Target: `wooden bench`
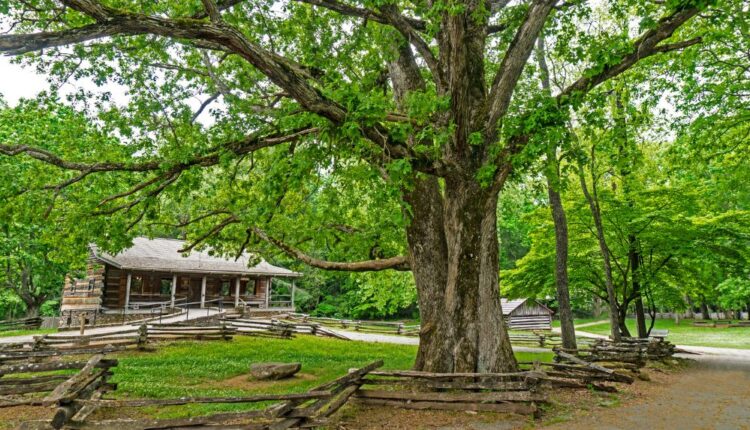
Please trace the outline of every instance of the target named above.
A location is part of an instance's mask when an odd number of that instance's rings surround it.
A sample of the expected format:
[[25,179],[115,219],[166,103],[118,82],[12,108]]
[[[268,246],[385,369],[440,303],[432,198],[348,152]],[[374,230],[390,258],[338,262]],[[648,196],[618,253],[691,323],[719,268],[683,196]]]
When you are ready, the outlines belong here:
[[652,329],[649,336],[650,338],[663,339],[667,337],[669,332],[668,330],[664,329]]

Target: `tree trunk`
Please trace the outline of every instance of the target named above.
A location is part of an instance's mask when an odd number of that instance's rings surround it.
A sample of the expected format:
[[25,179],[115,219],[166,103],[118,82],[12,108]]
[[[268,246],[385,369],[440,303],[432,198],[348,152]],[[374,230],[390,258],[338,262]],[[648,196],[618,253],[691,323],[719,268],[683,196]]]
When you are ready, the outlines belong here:
[[35,317],[39,316],[41,305],[41,304],[34,302],[30,303],[26,303],[26,312],[25,317],[28,318]]
[[648,332],[645,319],[645,311],[644,309],[639,278],[640,260],[640,255],[637,249],[637,239],[635,235],[632,234],[628,236],[629,246],[629,261],[631,269],[632,285],[635,304],[635,309],[638,338],[648,338]]
[[708,307],[704,299],[701,300],[700,309],[701,307],[702,320],[710,320],[710,312]]
[[601,298],[597,296],[594,296],[593,301],[593,307],[592,311],[593,317],[597,319],[602,315],[603,311],[603,304]]
[[421,182],[404,197],[412,207],[412,221],[408,229],[408,238],[413,271],[418,290],[422,325],[418,355],[415,365],[415,369],[433,372],[501,372],[517,370],[517,364],[511,348],[501,309],[498,280],[498,244],[496,226],[496,213],[497,197],[492,191],[481,188],[473,178],[452,178],[446,181],[445,196],[441,201],[437,180],[431,179]]
[[447,249],[447,281],[442,312],[436,316],[440,321],[435,324],[441,327],[440,337],[432,336],[429,341],[433,344],[425,347],[439,352],[440,356],[449,355],[451,360],[447,367],[428,367],[421,369],[436,372],[495,372],[514,371],[517,367],[508,336],[501,309],[498,280],[498,244],[496,223],[497,195],[492,189],[482,188],[473,177],[450,175],[445,180],[445,203],[444,218]]
[[684,297],[686,302],[688,306],[687,307],[686,315],[685,315],[687,319],[694,319],[694,307],[691,299],[689,295],[687,293]]
[[[627,315],[627,311],[628,305],[624,304],[618,307],[619,309],[617,320],[617,325],[619,329],[619,335],[622,337],[631,337],[631,334],[626,324]],[[619,337],[616,341],[620,341]]]
[[441,316],[443,311],[445,288],[447,284],[447,247],[444,230],[442,197],[437,179],[435,177],[415,180],[414,188],[404,195],[404,199],[411,207],[412,220],[407,229],[407,236],[410,252],[410,262],[418,293],[421,323],[420,342],[415,365],[415,370],[432,369],[446,369],[452,367],[452,357],[448,350],[442,348],[439,337],[444,336],[443,320]]
[[555,183],[550,179],[549,172],[547,177],[548,193],[553,221],[555,228],[555,244],[556,256],[555,269],[556,291],[557,299],[559,308],[558,313],[560,320],[560,327],[563,347],[569,349],[577,349],[574,322],[570,301],[568,274],[567,266],[568,256],[568,232],[566,216],[562,203],[560,193],[554,189]]
[[583,193],[589,204],[596,229],[596,234],[602,258],[607,292],[607,296],[609,308],[609,317],[611,329],[611,338],[616,342],[621,339],[621,330],[624,327],[627,334],[627,327],[620,325],[620,321],[617,301],[612,274],[612,270],[608,247],[605,238],[599,205],[594,196],[592,196],[587,187],[583,167],[579,164],[579,177]]
[[407,231],[413,270],[418,290],[422,325],[418,355],[415,365],[415,369],[433,372],[501,372],[517,370],[517,365],[510,343],[501,310],[498,280],[498,244],[496,226],[497,195],[490,190],[481,188],[473,178],[451,178],[446,181],[445,196],[441,203],[437,180],[432,179],[421,181],[404,197],[412,207],[413,219]]
[[[570,304],[569,286],[567,265],[568,261],[568,232],[566,216],[562,203],[560,193],[557,188],[561,186],[559,165],[557,157],[557,145],[550,145],[547,154],[546,178],[551,211],[555,229],[555,241],[556,257],[555,268],[556,294],[559,308],[558,313],[561,324],[561,333],[563,348],[577,349],[572,311]],[[547,95],[551,94],[549,70],[546,60],[546,51],[544,37],[540,36],[537,40],[537,59],[540,69],[542,86]]]

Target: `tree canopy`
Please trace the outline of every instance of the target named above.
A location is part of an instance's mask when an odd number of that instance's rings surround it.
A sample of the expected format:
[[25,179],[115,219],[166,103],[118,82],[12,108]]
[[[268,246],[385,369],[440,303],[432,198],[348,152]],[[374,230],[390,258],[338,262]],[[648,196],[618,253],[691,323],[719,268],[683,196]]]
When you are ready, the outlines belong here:
[[[579,163],[587,168],[590,186],[598,185],[600,205],[613,226],[643,227],[640,256],[655,253],[654,268],[670,253],[678,230],[647,233],[660,227],[678,229],[674,216],[712,228],[712,213],[677,213],[684,206],[660,203],[692,185],[670,187],[641,181],[663,168],[638,159],[656,155],[679,166],[680,154],[694,161],[698,150],[675,144],[673,156],[655,148],[621,144],[622,133],[646,136],[640,117],[659,108],[659,96],[670,91],[688,102],[674,105],[685,118],[668,127],[683,140],[708,131],[693,118],[723,118],[736,135],[747,129],[727,119],[733,114],[741,121],[746,101],[730,76],[748,69],[719,66],[704,56],[705,50],[743,64],[738,44],[744,44],[747,4],[733,0],[512,1],[347,2],[336,0],[245,1],[29,0],[4,5],[4,17],[13,30],[0,38],[0,50],[47,73],[55,87],[74,79],[125,88],[125,100],[115,100],[110,93],[80,89],[61,108],[53,95],[37,107],[48,117],[71,108],[88,121],[63,125],[66,130],[11,134],[0,141],[0,153],[17,160],[45,162],[44,174],[20,174],[23,191],[48,200],[48,216],[64,216],[108,249],[116,250],[138,233],[183,235],[189,241],[185,250],[207,245],[228,256],[250,250],[283,256],[323,270],[357,272],[411,269],[423,326],[417,368],[436,371],[498,371],[516,368],[500,310],[498,270],[522,255],[529,244],[523,237],[531,230],[531,252],[517,269],[533,263],[536,232],[520,225],[517,214],[533,211],[539,193],[533,189],[541,158],[560,155],[561,187]],[[628,169],[629,198],[603,192],[603,187],[621,182],[607,176]],[[550,83],[543,86],[531,52],[544,44]],[[389,272],[380,282],[407,287],[408,281]],[[726,95],[734,97],[730,108],[717,106]],[[684,94],[711,94],[696,102]],[[500,252],[499,237],[511,245]],[[501,190],[513,189],[501,203]],[[726,148],[737,144],[728,136]],[[724,88],[709,85],[722,80]],[[742,213],[733,222],[744,223]]]

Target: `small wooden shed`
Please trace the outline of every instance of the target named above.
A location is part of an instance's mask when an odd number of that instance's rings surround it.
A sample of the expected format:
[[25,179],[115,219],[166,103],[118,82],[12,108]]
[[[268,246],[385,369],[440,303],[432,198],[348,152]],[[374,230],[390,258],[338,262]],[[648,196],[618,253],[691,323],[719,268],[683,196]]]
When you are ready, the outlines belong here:
[[509,300],[502,298],[501,301],[503,315],[510,329],[517,330],[551,330],[551,322],[554,312],[534,299],[528,298],[524,298]]

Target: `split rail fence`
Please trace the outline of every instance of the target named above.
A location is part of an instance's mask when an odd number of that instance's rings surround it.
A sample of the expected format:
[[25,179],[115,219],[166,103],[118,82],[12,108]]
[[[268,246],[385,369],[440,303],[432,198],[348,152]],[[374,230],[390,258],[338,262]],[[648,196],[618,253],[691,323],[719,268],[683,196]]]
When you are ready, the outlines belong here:
[[[266,408],[246,411],[217,413],[211,415],[186,418],[162,419],[125,419],[103,420],[76,419],[81,412],[65,422],[65,428],[85,430],[115,429],[126,430],[197,428],[230,428],[258,430],[280,430],[292,428],[313,428],[325,424],[329,417],[345,404],[362,383],[362,379],[370,372],[382,366],[383,361],[376,361],[366,366],[352,371],[334,380],[315,387],[305,393],[281,394],[262,394],[243,397],[178,398],[172,399],[105,399],[101,397],[86,399],[76,399],[72,404],[91,411],[101,408],[132,408],[177,406],[201,404],[244,404],[276,402]],[[38,421],[25,424],[26,429],[47,428],[48,421]]]
[[13,320],[6,320],[0,321],[0,331],[5,331],[27,329],[37,329],[41,326],[42,322],[42,317],[32,317],[30,318],[19,319]]
[[[84,421],[96,408],[85,402],[101,398],[105,393],[116,390],[116,384],[107,382],[112,373],[111,369],[118,364],[117,360],[107,359],[99,353],[86,361],[63,361],[0,366],[0,408],[20,406],[43,406],[56,408],[54,415],[46,428],[58,429],[75,420]],[[58,372],[74,369],[79,371],[72,374],[62,374]]]
[[222,322],[236,329],[237,334],[262,337],[291,338],[296,333],[327,337],[332,337],[344,340],[349,340],[347,337],[333,331],[318,323],[312,323],[289,321],[284,321],[276,319],[224,319]]
[[369,373],[367,378],[362,380],[362,386],[369,388],[360,388],[354,392],[354,397],[358,402],[369,405],[416,409],[460,411],[486,411],[536,415],[540,412],[538,404],[548,402],[540,387],[544,375],[533,371],[510,373],[434,373],[414,371],[375,371]]
[[306,314],[294,313],[289,313],[286,318],[292,321],[298,321],[304,323],[316,323],[324,326],[341,328],[364,332],[386,334],[418,336],[421,325],[416,324],[410,325],[400,322],[374,321],[340,319],[324,317],[314,317]]

